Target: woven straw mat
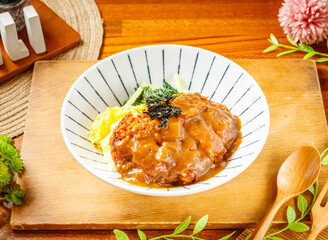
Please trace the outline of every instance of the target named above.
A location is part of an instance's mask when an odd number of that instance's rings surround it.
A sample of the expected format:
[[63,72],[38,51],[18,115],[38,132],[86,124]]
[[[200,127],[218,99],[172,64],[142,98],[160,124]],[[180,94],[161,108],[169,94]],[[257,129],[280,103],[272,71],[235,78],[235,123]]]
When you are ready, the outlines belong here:
[[[99,55],[100,48],[102,44],[103,34],[103,26],[101,16],[98,8],[94,0],[41,0],[46,4],[80,34],[81,38],[81,43],[75,47],[55,57],[54,59],[69,60],[97,60]],[[0,85],[0,134],[6,134],[13,137],[22,134],[24,130],[28,102],[32,76],[32,69],[25,72]]]

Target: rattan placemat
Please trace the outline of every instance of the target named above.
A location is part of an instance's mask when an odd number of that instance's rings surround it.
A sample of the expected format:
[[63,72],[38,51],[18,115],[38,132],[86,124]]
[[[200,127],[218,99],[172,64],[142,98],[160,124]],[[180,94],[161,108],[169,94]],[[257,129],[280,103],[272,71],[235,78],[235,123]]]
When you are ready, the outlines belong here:
[[[98,8],[94,0],[41,0],[46,4],[72,27],[81,35],[81,43],[75,47],[55,57],[54,59],[69,60],[97,60],[102,43],[103,37],[103,26],[101,16]],[[0,85],[0,134],[6,134],[12,136],[12,137],[20,135],[24,130],[29,95],[32,76],[32,69],[25,72]]]

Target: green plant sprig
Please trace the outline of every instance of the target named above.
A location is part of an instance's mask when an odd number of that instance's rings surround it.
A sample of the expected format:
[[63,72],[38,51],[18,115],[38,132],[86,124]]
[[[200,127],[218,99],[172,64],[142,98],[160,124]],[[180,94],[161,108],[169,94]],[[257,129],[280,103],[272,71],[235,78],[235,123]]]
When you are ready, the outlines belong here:
[[265,236],[264,239],[270,239],[279,240],[279,238],[275,237],[276,238],[272,238],[273,236],[285,231],[289,229],[290,230],[296,232],[304,232],[309,230],[309,227],[305,224],[301,222],[300,221],[304,219],[310,212],[315,201],[317,197],[318,187],[318,181],[316,181],[314,185],[310,188],[314,190],[308,190],[313,194],[313,198],[310,207],[307,209],[308,204],[307,201],[303,195],[299,195],[297,201],[297,205],[298,209],[301,213],[301,217],[295,220],[296,216],[296,213],[294,209],[290,206],[288,206],[286,214],[287,216],[288,225],[284,228],[274,233]]
[[[274,236],[285,231],[290,230],[296,232],[304,232],[309,230],[308,226],[300,221],[304,219],[310,212],[317,198],[318,190],[318,180],[316,180],[315,184],[308,189],[313,196],[313,198],[309,207],[306,199],[301,193],[298,197],[297,202],[297,207],[301,214],[300,218],[296,219],[296,213],[292,206],[288,206],[286,214],[288,223],[286,227],[276,232],[266,235],[263,239],[276,240],[282,240],[284,239]],[[202,231],[205,227],[208,219],[208,215],[205,215],[196,223],[193,232],[193,234],[189,235],[180,234],[187,229],[189,225],[191,220],[190,216],[185,220],[181,223],[177,227],[172,234],[163,235],[149,239],[147,239],[146,234],[142,231],[138,229],[138,235],[141,240],[154,240],[161,239],[172,240],[172,238],[190,238],[194,240],[205,240],[194,235]],[[114,233],[117,240],[129,240],[128,236],[123,231],[115,229]],[[322,153],[320,157],[322,165],[328,165],[328,147]],[[235,232],[232,233],[217,240],[226,240],[230,238]],[[247,240],[251,237],[251,233],[244,239]]]
[[[290,206],[288,206],[286,214],[288,223],[288,225],[284,228],[276,232],[269,234],[264,237],[264,239],[277,240],[284,240],[280,238],[275,236],[276,235],[285,231],[289,229],[290,230],[296,232],[304,232],[309,230],[309,227],[305,224],[301,222],[300,221],[304,219],[310,212],[317,198],[318,190],[318,180],[316,180],[315,184],[309,188],[309,190],[313,196],[313,198],[309,207],[310,208],[307,208],[308,204],[306,198],[301,194],[298,196],[297,203],[298,210],[301,212],[301,217],[297,219],[296,218],[296,213],[294,209]],[[328,154],[325,154],[328,152],[328,148],[326,148],[321,154],[320,159],[321,157],[321,164],[324,165],[328,165]],[[251,234],[249,234],[246,238],[245,240],[247,240],[250,238]]]
[[24,167],[19,150],[15,148],[13,139],[5,135],[0,135],[0,202],[5,200],[9,202],[13,202],[14,204],[19,205],[22,203],[20,198],[22,198],[25,194],[25,193],[16,182],[14,179],[14,173],[21,173]]
[[[285,51],[278,54],[277,53],[277,57],[293,53],[297,51],[306,52],[306,55],[302,58],[304,59],[308,59],[316,55],[320,56],[324,56],[315,60],[317,62],[324,62],[328,61],[328,54],[315,51],[312,47],[305,44],[300,43],[298,44],[294,41],[287,35],[286,37],[288,41],[292,44],[292,46],[281,44],[280,44],[275,36],[271,33],[269,38],[268,40],[272,45],[267,48],[262,52],[265,53],[270,52],[280,47],[285,48],[290,50]],[[327,49],[328,47],[328,38],[327,40]]]
[[[197,221],[193,230],[193,233],[190,235],[180,234],[183,232],[187,229],[190,224],[191,218],[190,216],[177,226],[173,233],[152,238],[148,239],[143,231],[139,230],[140,229],[137,230],[139,238],[142,240],[154,240],[161,239],[172,240],[172,238],[190,238],[194,240],[204,240],[204,239],[194,236],[198,233],[202,231],[205,227],[207,223],[208,219],[208,215],[205,215]],[[129,239],[127,235],[123,231],[115,229],[114,232],[115,236],[117,240],[127,240]],[[230,238],[235,232],[232,232],[232,233],[219,239],[220,240],[226,240]]]

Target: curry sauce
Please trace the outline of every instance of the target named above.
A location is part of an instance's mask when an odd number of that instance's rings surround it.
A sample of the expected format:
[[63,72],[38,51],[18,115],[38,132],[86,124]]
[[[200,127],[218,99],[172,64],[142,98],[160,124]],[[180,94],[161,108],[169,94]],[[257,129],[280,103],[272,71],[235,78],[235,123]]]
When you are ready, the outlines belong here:
[[113,132],[110,142],[112,156],[117,170],[122,176],[124,180],[139,186],[156,187],[158,188],[179,186],[191,184],[208,179],[217,174],[226,167],[229,157],[234,153],[241,143],[242,135],[240,131],[241,125],[239,118],[232,115],[225,105],[213,102],[197,93],[191,94],[182,94],[178,95],[170,102],[172,106],[178,107],[182,110],[179,118],[171,117],[166,127],[159,128],[160,122],[157,118],[152,120],[149,116],[143,113],[134,114],[130,113],[123,117],[123,118]]

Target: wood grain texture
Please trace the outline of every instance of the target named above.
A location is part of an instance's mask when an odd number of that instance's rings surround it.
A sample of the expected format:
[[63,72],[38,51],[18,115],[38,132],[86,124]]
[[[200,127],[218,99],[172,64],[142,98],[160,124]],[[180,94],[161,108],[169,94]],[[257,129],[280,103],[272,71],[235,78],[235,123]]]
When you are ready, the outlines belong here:
[[[280,168],[277,177],[277,194],[274,202],[270,210],[266,214],[264,218],[258,224],[249,240],[262,240],[265,236],[277,212],[285,202],[300,195],[307,191],[310,187],[314,185],[317,180],[320,173],[321,165],[321,159],[320,154],[318,150],[312,146],[305,146],[298,149],[291,154],[284,162]],[[302,210],[305,212],[307,209]]]
[[[230,58],[276,58],[277,50],[271,53],[263,54],[262,50],[269,46],[267,39],[270,33],[274,33],[280,42],[288,44],[277,18],[278,10],[281,5],[282,0],[250,0],[246,1],[240,0],[233,1],[227,0],[105,0],[96,0],[104,21],[105,33],[103,46],[101,52],[101,59],[119,51],[143,45],[167,43],[177,43],[201,47],[218,53]],[[161,30],[156,33],[148,32],[143,36],[137,36],[124,30],[124,24],[128,20],[155,20],[163,21],[163,19],[181,19],[187,22],[191,19],[201,19],[209,21],[224,18],[228,26],[223,32],[220,27],[209,29],[210,33],[206,33],[201,25],[186,37],[179,33],[183,26],[177,26],[173,35],[167,35],[165,27],[159,26]],[[82,239],[115,239],[112,231],[13,231],[7,223],[0,231],[0,239],[10,240],[15,239],[51,240]],[[321,63],[317,65],[326,115],[328,115],[328,63]],[[204,230],[200,237],[210,240],[219,238],[232,232],[228,230]],[[146,233],[153,237],[168,233],[164,230],[147,230]],[[325,42],[314,46],[315,50],[326,52]],[[301,58],[304,54],[294,53],[280,58]],[[126,231],[131,239],[139,239],[135,231]],[[257,19],[256,23],[248,21],[242,19]],[[18,144],[22,141],[22,136],[17,139]],[[262,27],[257,31],[259,25],[267,27]],[[237,232],[231,240],[238,236]],[[121,34],[125,31],[125,37]],[[254,33],[249,35],[248,31]]]
[[32,66],[35,62],[40,60],[49,59],[63,52],[76,45],[80,42],[80,35],[71,27],[42,2],[38,0],[32,0],[31,3],[39,14],[46,46],[46,53],[36,54],[28,41],[27,31],[25,27],[18,35],[18,39],[22,39],[29,51],[29,56],[20,60],[13,62],[7,54],[4,48],[2,41],[0,41],[0,47],[3,58],[4,63],[0,67],[0,83],[5,81],[18,74],[26,70]]
[[[251,0],[247,1],[241,0],[230,1],[226,0],[151,0],[96,0],[104,20],[104,42],[101,50],[100,59],[104,58],[121,51],[135,47],[154,44],[178,44],[189,45],[203,48],[220,54],[228,58],[239,59],[247,58],[258,59],[272,59],[284,49],[279,49],[263,55],[262,51],[271,45],[267,40],[273,32],[280,43],[289,45],[282,28],[280,27],[277,15],[282,2],[281,0]],[[328,116],[328,66],[326,62],[317,64],[324,102],[326,115]],[[326,42],[322,42],[313,46],[316,51],[327,53]],[[279,58],[283,59],[300,59],[305,55],[302,53],[293,53]]]
[[327,196],[328,188],[328,180],[327,180],[321,191],[318,196],[316,201],[311,211],[311,221],[312,219],[311,233],[308,239],[309,240],[315,240],[318,235],[325,229],[328,228],[328,207],[327,200],[328,194]]
[[[138,195],[108,185],[90,174],[74,160],[64,143],[60,129],[60,114],[62,103],[70,86],[80,74],[95,62],[69,61],[46,61],[37,63],[34,70],[28,114],[22,149],[22,155],[26,169],[20,180],[27,192],[22,206],[13,208],[11,226],[15,229],[102,229],[157,228],[161,229],[172,228],[190,214],[194,221],[207,213],[221,213],[211,215],[207,228],[242,228],[253,225],[261,219],[274,200],[276,188],[276,175],[282,162],[293,151],[302,145],[311,145],[314,140],[318,149],[323,149],[328,139],[326,123],[315,65],[313,61],[289,60],[235,60],[255,78],[264,92],[268,101],[271,119],[270,133],[265,147],[254,163],[245,171],[236,178],[221,186],[205,192],[188,196],[162,198]],[[285,222],[283,211],[279,211],[275,220],[276,224]],[[321,174],[328,174],[328,169],[324,168]]]

